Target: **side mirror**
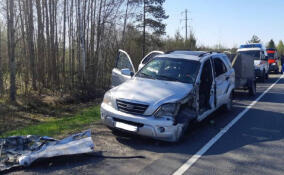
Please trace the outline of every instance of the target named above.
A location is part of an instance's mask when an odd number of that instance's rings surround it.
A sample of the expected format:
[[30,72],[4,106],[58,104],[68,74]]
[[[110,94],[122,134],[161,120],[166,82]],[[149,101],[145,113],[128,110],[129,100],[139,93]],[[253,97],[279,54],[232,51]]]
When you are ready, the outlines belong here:
[[121,69],[121,74],[128,76],[132,76],[131,77],[135,74],[131,71],[129,70],[131,69],[126,68],[125,69]]

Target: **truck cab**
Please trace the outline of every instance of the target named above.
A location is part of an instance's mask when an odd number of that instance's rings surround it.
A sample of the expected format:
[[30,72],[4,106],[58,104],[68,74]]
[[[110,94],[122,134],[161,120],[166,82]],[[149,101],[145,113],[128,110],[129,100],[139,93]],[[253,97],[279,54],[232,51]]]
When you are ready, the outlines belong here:
[[280,69],[280,59],[279,59],[277,50],[275,49],[269,48],[271,49],[267,49],[268,59],[269,67],[269,71],[271,72],[278,73],[282,71],[279,71]]

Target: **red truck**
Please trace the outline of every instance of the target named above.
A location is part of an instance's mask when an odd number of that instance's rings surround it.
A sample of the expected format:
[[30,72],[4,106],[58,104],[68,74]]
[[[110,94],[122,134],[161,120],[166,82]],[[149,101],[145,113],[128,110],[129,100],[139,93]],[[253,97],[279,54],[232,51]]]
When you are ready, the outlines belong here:
[[272,72],[277,73],[281,72],[280,69],[280,62],[277,51],[276,49],[267,49],[268,59],[269,67],[269,71]]

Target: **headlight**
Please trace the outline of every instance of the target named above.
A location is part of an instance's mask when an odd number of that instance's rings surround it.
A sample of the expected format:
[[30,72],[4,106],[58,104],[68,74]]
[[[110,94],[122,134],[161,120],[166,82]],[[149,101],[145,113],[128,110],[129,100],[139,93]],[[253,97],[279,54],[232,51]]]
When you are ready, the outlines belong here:
[[161,117],[166,116],[175,117],[177,114],[179,107],[180,106],[176,103],[167,103],[169,104],[165,104],[161,105],[155,113],[155,115],[154,113],[155,117]]
[[104,96],[103,103],[107,104],[113,107],[114,107],[114,103],[110,92],[106,92]]
[[272,65],[276,65],[276,63],[272,63]]

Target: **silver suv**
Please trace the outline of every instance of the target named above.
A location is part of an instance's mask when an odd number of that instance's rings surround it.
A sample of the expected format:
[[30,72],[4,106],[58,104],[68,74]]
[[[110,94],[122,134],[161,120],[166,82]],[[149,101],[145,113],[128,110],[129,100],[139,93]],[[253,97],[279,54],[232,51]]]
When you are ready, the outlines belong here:
[[174,51],[157,55],[149,60],[139,71],[134,74],[135,70],[128,54],[120,49],[116,67],[112,72],[112,86],[114,87],[105,94],[101,108],[101,120],[109,127],[161,140],[175,142],[179,140],[188,126],[189,122],[195,120],[200,122],[221,106],[228,110],[232,108],[232,92],[235,87],[235,72],[230,62],[225,54],[219,53],[198,52],[188,51]]

